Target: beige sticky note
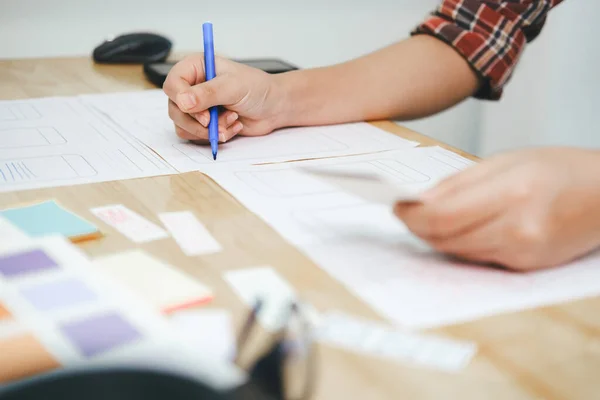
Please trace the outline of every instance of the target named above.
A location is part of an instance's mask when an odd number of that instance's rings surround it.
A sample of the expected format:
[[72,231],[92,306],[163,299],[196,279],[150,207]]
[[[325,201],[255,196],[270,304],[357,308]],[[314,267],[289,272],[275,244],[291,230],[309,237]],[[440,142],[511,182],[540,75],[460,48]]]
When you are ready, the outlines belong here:
[[108,276],[121,283],[143,299],[163,312],[168,313],[178,310],[203,304],[211,301],[213,296],[211,289],[197,280],[167,263],[157,259],[142,250],[138,249],[99,258],[94,260],[94,264]]

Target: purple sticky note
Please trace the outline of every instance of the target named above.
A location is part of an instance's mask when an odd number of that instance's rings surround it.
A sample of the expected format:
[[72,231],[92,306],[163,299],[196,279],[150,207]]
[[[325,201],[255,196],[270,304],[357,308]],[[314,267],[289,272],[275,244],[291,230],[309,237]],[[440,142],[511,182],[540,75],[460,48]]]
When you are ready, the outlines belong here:
[[34,306],[41,311],[48,311],[67,308],[71,306],[77,306],[95,301],[96,296],[92,290],[83,282],[77,279],[71,278],[54,282],[33,285],[21,290],[23,296]]
[[108,314],[98,315],[66,324],[62,325],[61,329],[64,335],[73,342],[76,347],[81,351],[84,356],[91,357],[111,350],[141,338],[141,334],[130,324],[124,319],[116,313],[110,313]]
[[42,250],[38,249],[5,256],[0,256],[0,273],[6,277],[16,277],[20,275],[38,272],[58,267],[57,263],[53,260]]

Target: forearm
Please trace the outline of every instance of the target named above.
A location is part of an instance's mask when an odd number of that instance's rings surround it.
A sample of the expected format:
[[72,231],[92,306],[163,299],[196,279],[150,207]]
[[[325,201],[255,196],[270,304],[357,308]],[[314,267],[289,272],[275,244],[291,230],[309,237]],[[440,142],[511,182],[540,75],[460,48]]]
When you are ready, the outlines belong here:
[[295,71],[275,76],[275,86],[281,100],[281,111],[277,126],[294,126],[328,124],[393,118],[405,120],[423,117],[439,112],[456,104],[473,94],[478,86],[478,78],[463,58],[447,44],[428,36],[416,36],[352,61],[328,67]]

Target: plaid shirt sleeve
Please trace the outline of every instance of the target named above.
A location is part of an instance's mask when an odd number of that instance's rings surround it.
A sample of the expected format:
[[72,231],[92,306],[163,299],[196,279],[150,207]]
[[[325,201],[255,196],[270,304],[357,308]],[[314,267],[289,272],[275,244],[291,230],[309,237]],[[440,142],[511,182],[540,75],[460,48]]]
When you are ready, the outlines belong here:
[[449,44],[461,54],[482,79],[481,87],[474,97],[482,99],[498,100],[501,96],[503,88],[510,78],[527,43],[533,40],[541,31],[549,11],[564,0],[443,0],[441,4],[426,20],[416,27],[411,34],[430,34]]

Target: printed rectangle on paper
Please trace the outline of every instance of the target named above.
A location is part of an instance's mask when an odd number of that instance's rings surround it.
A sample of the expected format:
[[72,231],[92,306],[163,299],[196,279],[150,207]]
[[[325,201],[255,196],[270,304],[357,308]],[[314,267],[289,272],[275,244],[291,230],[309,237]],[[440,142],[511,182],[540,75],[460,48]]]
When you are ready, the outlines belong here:
[[109,313],[102,315],[96,315],[80,320],[70,322],[62,325],[61,330],[66,337],[69,338],[82,354],[87,357],[91,357],[119,348],[136,341],[142,338],[141,334],[131,324],[118,314],[114,313]]
[[25,335],[23,336],[17,336],[6,339],[0,339],[0,383],[7,383],[26,378],[61,367],[58,362],[42,345],[33,335]]
[[133,211],[122,205],[108,205],[110,206],[99,207],[91,209],[91,212],[104,222],[120,232],[131,240],[136,243],[144,243],[169,237],[167,232],[155,224]]
[[43,251],[39,249],[35,249],[35,250],[0,256],[0,273],[6,277],[11,278],[34,273],[38,273],[46,270],[58,268],[58,264]]
[[22,295],[36,308],[40,311],[50,311],[90,303],[96,300],[97,296],[87,284],[80,280],[73,278],[59,281],[33,285],[26,288],[21,289]]
[[219,252],[222,251],[222,247],[205,227],[201,224],[193,213],[189,211],[184,211],[180,212],[169,212],[159,214],[159,218],[183,251],[188,256],[194,256]]
[[212,300],[212,291],[206,286],[170,265],[159,260],[141,250],[133,250],[95,259],[94,264],[106,274],[130,289],[142,299],[151,304],[156,308],[166,313],[181,309],[206,303]]

